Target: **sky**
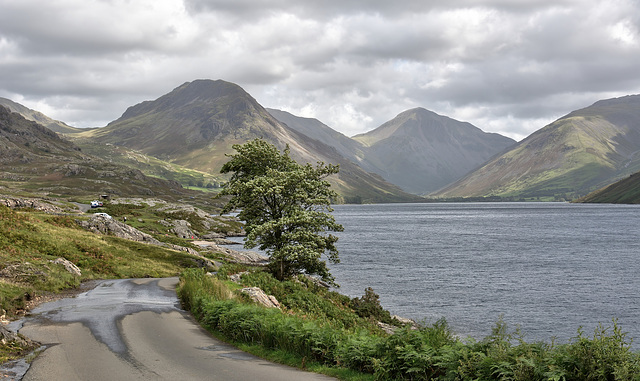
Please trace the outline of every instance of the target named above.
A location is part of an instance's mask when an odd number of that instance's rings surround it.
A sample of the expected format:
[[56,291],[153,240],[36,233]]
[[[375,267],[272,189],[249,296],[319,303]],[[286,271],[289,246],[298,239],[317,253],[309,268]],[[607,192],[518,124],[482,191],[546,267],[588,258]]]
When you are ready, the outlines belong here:
[[263,106],[284,110],[299,116],[316,118],[349,137],[374,129],[407,109],[422,107],[458,120],[469,122],[487,132],[495,132],[519,140],[572,111],[590,105],[598,100],[640,93],[640,0],[332,0],[312,1],[290,0],[0,0],[0,95],[76,127],[101,127],[121,116],[127,108],[141,102],[156,99],[184,83],[198,79],[220,79],[240,85]]

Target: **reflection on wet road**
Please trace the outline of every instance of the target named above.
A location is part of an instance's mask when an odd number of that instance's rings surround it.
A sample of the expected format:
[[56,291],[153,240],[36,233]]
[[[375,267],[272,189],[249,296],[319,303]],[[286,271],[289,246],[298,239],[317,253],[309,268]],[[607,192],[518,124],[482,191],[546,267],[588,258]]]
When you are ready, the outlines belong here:
[[327,380],[331,378],[274,364],[245,353],[212,337],[192,320],[189,314],[180,309],[175,292],[177,278],[160,279],[109,280],[99,282],[95,288],[76,297],[43,304],[33,311],[34,316],[28,319],[20,330],[22,334],[42,343],[47,347],[32,363],[23,380],[243,380]]
[[[81,294],[75,298],[68,298],[45,304],[33,310],[32,313],[38,315],[37,319],[54,323],[68,323],[79,322],[84,324],[99,341],[105,344],[114,352],[125,354],[127,349],[117,324],[125,316],[144,311],[150,311],[160,313],[166,313],[179,310],[179,302],[174,291],[165,287],[173,281],[169,279],[159,279],[148,281],[125,280],[109,280],[103,281],[96,287],[87,293]],[[164,287],[160,287],[160,282],[168,283]]]

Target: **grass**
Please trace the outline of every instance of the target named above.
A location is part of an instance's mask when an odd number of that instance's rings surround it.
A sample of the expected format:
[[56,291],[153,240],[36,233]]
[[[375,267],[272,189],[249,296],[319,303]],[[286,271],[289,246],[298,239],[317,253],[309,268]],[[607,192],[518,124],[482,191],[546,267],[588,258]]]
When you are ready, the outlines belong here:
[[[377,303],[372,291],[359,298],[350,300],[316,288],[313,284],[302,279],[278,283],[260,271],[241,277],[242,286],[259,285],[281,296],[282,310],[265,308],[255,305],[233,290],[225,280],[205,275],[203,271],[195,269],[182,274],[179,289],[179,295],[183,304],[206,329],[247,351],[278,362],[327,374],[346,380],[561,380],[569,381],[598,380],[640,380],[640,354],[631,350],[631,343],[613,320],[611,327],[600,326],[590,338],[579,329],[577,335],[567,343],[527,343],[520,330],[510,331],[504,322],[498,320],[491,335],[480,341],[456,337],[444,320],[417,329],[401,328],[391,335],[375,328],[376,312],[365,317],[357,314],[358,303],[372,303],[361,310],[374,311]],[[335,309],[343,311],[335,315]],[[290,298],[294,293],[300,296]]]
[[[40,296],[60,292],[78,287],[81,282],[95,279],[161,277],[177,276],[186,268],[199,266],[198,259],[186,253],[109,236],[98,235],[81,229],[72,216],[53,216],[30,211],[15,211],[0,205],[0,306],[10,317],[20,315],[27,307],[28,302]],[[0,345],[0,364],[12,358],[23,355],[24,348],[11,342]],[[51,262],[60,257],[69,260],[81,269],[82,275],[78,276],[71,274],[61,265]]]
[[109,158],[112,162],[132,168],[138,169],[148,176],[179,182],[183,187],[208,192],[219,192],[221,183],[225,181],[224,177],[219,175],[214,175],[204,172],[184,167],[176,164],[161,160],[157,158],[129,148],[108,144],[94,144],[78,141],[78,144],[84,152],[103,158]]

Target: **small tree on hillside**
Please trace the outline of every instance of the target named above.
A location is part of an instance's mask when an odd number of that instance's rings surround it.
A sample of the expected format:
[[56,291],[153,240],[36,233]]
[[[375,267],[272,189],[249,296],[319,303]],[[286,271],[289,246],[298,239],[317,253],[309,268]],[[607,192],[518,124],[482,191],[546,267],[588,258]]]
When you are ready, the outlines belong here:
[[333,278],[321,256],[326,253],[329,261],[333,263],[339,263],[338,251],[335,245],[337,237],[325,232],[334,231],[342,231],[343,227],[335,222],[331,212],[330,201],[337,196],[324,178],[339,171],[338,166],[319,162],[315,168],[309,164],[301,165],[295,162],[289,155],[289,147],[281,154],[276,147],[261,139],[256,139],[241,145],[232,146],[237,152],[221,169],[222,173],[233,173],[221,194],[233,196],[222,212],[227,212],[237,209],[241,210],[238,217],[245,222],[246,237],[245,248],[257,247],[266,251],[270,258],[269,269],[277,279],[282,280],[303,272],[320,275],[323,280],[333,283]]

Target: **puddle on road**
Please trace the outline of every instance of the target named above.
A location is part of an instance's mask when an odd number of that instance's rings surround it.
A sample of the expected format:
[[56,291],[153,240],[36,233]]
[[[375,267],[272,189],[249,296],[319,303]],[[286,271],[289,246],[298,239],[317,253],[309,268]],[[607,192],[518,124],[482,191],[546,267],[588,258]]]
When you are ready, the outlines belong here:
[[158,284],[161,280],[155,279],[134,280],[126,279],[101,281],[95,288],[72,298],[63,299],[43,304],[32,311],[33,316],[28,319],[48,321],[58,323],[69,323],[80,322],[89,328],[95,338],[106,345],[114,352],[120,354],[128,352],[117,323],[125,316],[139,312],[148,311],[162,313],[180,310],[178,300],[174,291],[165,289]]

